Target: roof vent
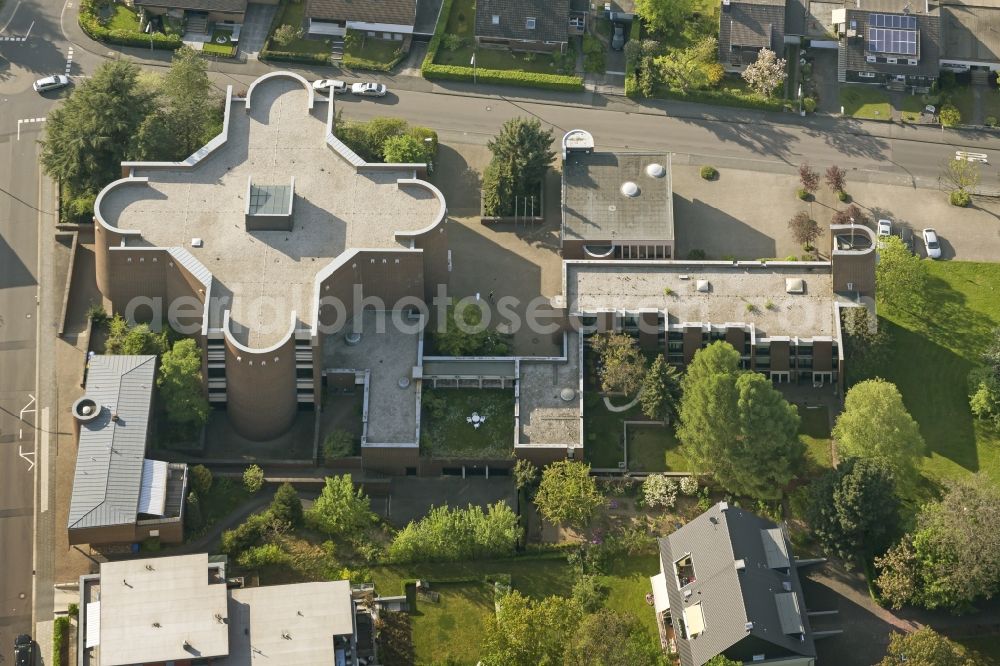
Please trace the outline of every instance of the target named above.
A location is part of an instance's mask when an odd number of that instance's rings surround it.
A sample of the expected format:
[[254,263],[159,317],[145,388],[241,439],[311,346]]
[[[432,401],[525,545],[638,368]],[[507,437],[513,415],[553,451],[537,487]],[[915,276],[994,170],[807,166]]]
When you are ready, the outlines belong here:
[[745,569],[746,565],[745,560],[743,559],[737,559],[734,564],[737,571],[741,571]]
[[691,589],[687,589],[685,590],[684,591],[684,598],[688,598],[692,596],[693,593]]
[[719,508],[721,512],[723,512],[727,511],[729,507],[728,502],[724,501],[723,501],[719,503]]
[[111,418],[112,421],[117,423],[120,419],[118,414],[116,413],[114,413]]
[[782,584],[783,590],[787,592],[791,592],[792,590],[792,586],[790,581],[783,581]]
[[631,181],[627,181],[622,184],[620,189],[622,194],[628,197],[633,198],[638,196],[640,192],[639,188],[635,182]]
[[349,346],[355,346],[361,342],[362,336],[361,332],[356,331],[352,331],[345,335],[345,343]]
[[398,383],[399,388],[404,389],[408,388],[411,382],[409,377],[404,376],[399,378]]
[[72,406],[72,412],[75,419],[83,423],[87,423],[94,420],[101,412],[101,409],[93,399],[84,396],[78,399]]
[[195,237],[191,239],[191,246],[194,248],[199,248],[203,247],[203,239],[201,238]]
[[652,163],[647,165],[645,171],[648,176],[654,178],[662,178],[666,175],[666,171],[665,167],[661,164],[657,163]]
[[753,621],[749,621],[745,623],[745,629],[748,633],[749,632],[753,629],[754,625]]
[[574,400],[576,396],[576,391],[572,388],[566,387],[561,390],[559,395],[561,400],[566,402],[570,402]]
[[803,294],[805,291],[805,284],[803,279],[799,278],[788,278],[785,280],[786,284],[786,293],[793,294]]
[[707,280],[698,280],[696,283],[696,289],[698,292],[705,293],[710,292],[711,288],[710,282]]

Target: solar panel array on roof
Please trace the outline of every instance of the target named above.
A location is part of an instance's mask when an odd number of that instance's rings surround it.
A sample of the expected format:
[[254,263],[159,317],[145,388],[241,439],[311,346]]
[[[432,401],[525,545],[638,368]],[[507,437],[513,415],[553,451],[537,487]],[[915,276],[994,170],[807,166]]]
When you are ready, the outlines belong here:
[[872,52],[916,56],[918,47],[918,33],[912,30],[890,29],[869,27],[868,50]]
[[917,30],[917,21],[916,17],[908,15],[878,14],[870,14],[868,18],[868,23],[870,27],[883,28],[891,28],[909,30]]

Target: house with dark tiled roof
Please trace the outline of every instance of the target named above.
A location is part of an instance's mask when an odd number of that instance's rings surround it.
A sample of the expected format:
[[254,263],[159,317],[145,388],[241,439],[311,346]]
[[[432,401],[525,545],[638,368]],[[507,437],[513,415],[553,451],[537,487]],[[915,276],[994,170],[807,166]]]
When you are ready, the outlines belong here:
[[807,608],[798,574],[799,565],[783,528],[773,522],[736,507],[721,502],[670,535],[659,540],[661,572],[651,578],[654,608],[661,631],[678,655],[681,666],[701,666],[718,655],[744,663],[776,663],[809,666],[815,663],[816,651]]
[[941,17],[937,2],[911,0],[859,0],[833,10],[832,22],[839,38],[838,53],[838,81],[881,84],[895,89],[921,91],[928,89],[939,76],[941,52]]
[[718,47],[719,51],[719,61],[728,72],[739,72],[756,60],[761,49],[766,48],[774,51],[780,55],[783,51],[784,43],[786,4],[785,0],[721,0]]
[[365,38],[401,41],[408,40],[408,36],[413,33],[417,15],[417,0],[306,0],[306,29],[310,34],[342,36],[349,30],[363,31]]
[[506,48],[517,51],[546,52],[564,51],[568,42],[570,31],[570,0],[478,0],[476,8],[475,37],[478,46],[485,48]]
[[1000,70],[1000,0],[943,0],[941,6],[941,68],[957,71],[983,72]]
[[[249,0],[134,0],[134,7],[143,10],[149,16],[157,16],[168,15],[177,19],[185,21],[189,31],[198,32],[207,31],[209,22],[242,25]],[[265,0],[264,4],[277,4],[277,2],[269,2]]]

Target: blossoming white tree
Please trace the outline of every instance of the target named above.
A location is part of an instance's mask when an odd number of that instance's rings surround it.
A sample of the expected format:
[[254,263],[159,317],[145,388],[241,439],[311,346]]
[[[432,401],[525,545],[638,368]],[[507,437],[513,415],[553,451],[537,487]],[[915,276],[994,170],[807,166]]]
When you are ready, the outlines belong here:
[[786,59],[778,58],[775,52],[764,47],[759,53],[756,61],[747,66],[742,75],[743,79],[757,92],[763,95],[769,95],[786,80]]

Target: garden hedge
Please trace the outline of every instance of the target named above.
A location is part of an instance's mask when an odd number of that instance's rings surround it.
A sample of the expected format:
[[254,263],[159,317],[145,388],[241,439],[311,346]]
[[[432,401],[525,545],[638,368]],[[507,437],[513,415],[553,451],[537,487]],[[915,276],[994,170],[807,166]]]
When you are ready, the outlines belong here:
[[330,54],[325,53],[309,54],[292,52],[274,51],[265,48],[259,54],[258,59],[268,61],[293,62],[309,64],[329,64]]
[[438,21],[421,68],[421,72],[424,78],[431,79],[461,81],[480,81],[487,83],[542,88],[554,90],[579,91],[583,89],[583,81],[580,77],[563,75],[505,70],[497,70],[460,66],[435,64],[434,61],[444,35],[447,22],[451,10],[452,0],[444,0],[438,17]]
[[99,41],[126,46],[149,47],[151,42],[154,49],[175,50],[184,45],[180,36],[157,33],[145,33],[106,28],[101,24],[95,11],[93,0],[83,0],[80,6],[78,22],[83,31],[91,38]]
[[61,666],[67,662],[64,656],[70,621],[68,616],[59,616],[54,620],[53,627],[53,642],[52,646],[53,650],[53,661],[56,665]]
[[384,72],[389,72],[405,57],[405,53],[400,55],[389,62],[384,63],[366,59],[356,58],[344,52],[340,63],[342,67],[346,67],[354,69]]

